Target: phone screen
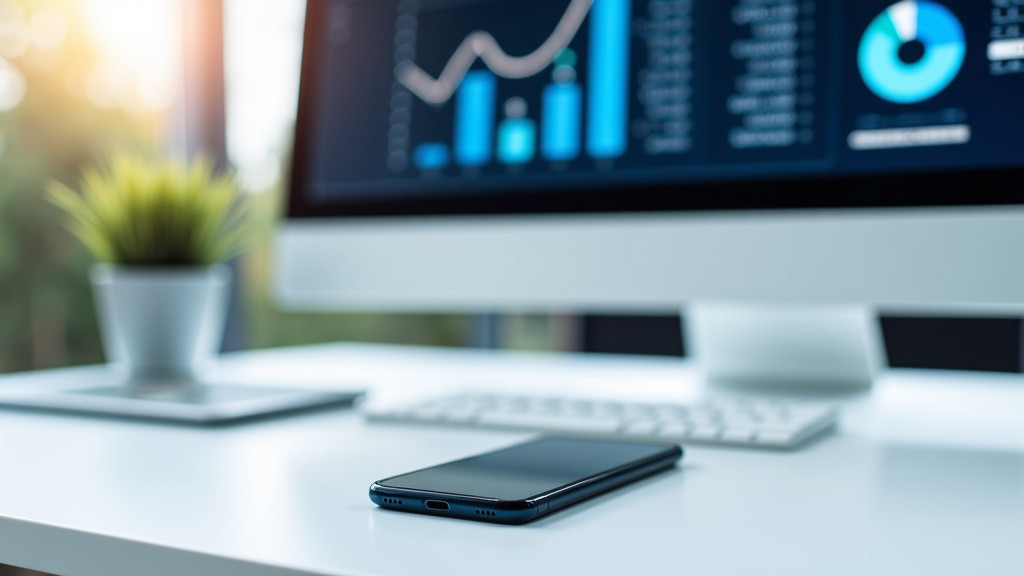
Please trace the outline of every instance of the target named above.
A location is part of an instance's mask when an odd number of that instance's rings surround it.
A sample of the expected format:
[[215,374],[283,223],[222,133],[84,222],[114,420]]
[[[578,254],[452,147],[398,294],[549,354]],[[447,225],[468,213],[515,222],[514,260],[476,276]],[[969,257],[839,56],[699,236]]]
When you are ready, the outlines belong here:
[[595,475],[664,453],[666,446],[554,438],[547,438],[391,478],[379,483],[383,486],[507,500],[524,500]]

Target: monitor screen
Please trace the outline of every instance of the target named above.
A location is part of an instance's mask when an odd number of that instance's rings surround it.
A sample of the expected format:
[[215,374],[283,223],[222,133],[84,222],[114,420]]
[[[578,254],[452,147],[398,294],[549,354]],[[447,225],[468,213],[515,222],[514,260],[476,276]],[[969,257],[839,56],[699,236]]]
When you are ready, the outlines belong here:
[[289,216],[477,214],[1021,203],[1024,189],[1024,0],[414,0],[309,0]]

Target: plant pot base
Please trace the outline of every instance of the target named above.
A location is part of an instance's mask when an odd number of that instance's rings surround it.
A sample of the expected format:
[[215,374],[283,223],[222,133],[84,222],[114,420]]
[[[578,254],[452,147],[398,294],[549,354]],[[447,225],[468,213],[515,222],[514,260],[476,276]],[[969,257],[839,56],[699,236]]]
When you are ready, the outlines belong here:
[[319,391],[284,389],[251,386],[209,385],[190,380],[134,382],[130,385],[120,384],[109,369],[98,370],[96,366],[75,369],[83,372],[77,379],[83,386],[56,391],[7,393],[0,395],[0,405],[5,406],[134,418],[152,419],[197,424],[216,424],[326,406],[350,405],[362,396],[362,391]]

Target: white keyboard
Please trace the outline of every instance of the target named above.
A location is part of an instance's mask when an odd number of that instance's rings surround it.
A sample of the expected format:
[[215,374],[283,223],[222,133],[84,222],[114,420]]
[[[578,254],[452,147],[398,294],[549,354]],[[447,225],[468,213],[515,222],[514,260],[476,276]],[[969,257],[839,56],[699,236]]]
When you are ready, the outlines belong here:
[[744,400],[687,405],[630,403],[543,397],[467,393],[428,401],[396,409],[370,411],[367,415],[370,420],[515,429],[586,436],[665,440],[682,443],[696,443],[782,449],[794,448],[813,437],[832,428],[837,423],[838,413],[833,407],[800,403]]

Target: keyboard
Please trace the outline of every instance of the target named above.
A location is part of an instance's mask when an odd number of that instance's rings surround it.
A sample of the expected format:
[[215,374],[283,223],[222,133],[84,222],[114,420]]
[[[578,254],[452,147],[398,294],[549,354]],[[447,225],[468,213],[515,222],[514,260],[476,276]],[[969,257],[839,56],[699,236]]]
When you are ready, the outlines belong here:
[[757,448],[792,449],[832,428],[837,424],[838,412],[834,407],[793,402],[735,400],[688,405],[598,401],[550,397],[466,393],[429,400],[403,407],[367,412],[368,419],[378,421],[498,428],[609,438],[661,440],[689,444],[726,445]]

